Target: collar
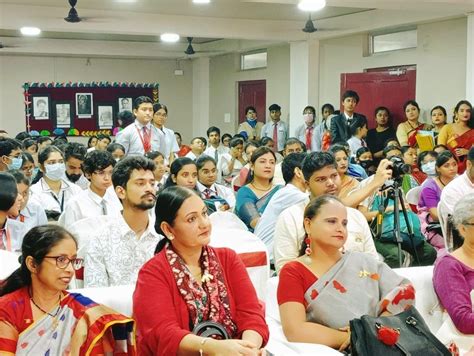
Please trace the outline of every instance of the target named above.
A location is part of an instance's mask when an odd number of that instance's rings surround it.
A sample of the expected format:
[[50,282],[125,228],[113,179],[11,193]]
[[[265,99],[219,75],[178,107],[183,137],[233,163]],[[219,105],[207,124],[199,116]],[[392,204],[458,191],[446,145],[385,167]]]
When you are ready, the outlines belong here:
[[[120,231],[121,234],[120,239],[125,240],[129,240],[129,236],[133,236],[137,241],[135,232],[133,231],[124,219],[122,213],[118,218],[118,227]],[[159,237],[159,236],[154,229],[153,223],[152,222],[149,216],[148,217],[148,225],[146,229],[141,236],[139,240],[141,241],[147,239],[151,237],[152,238]]]
[[135,123],[136,127],[137,127],[141,130],[143,127],[147,127],[147,129],[151,130],[151,120],[148,124],[144,125],[140,123],[137,119],[135,119]]
[[464,179],[466,180],[467,184],[474,188],[474,184],[469,177],[467,173],[467,169],[463,174],[464,178],[465,177]]
[[207,189],[212,190],[210,191],[216,194],[216,195],[218,194],[216,185],[215,183],[211,185],[212,186],[208,188],[198,181],[197,182],[197,186],[200,192],[202,193]]
[[344,114],[345,118],[349,120],[350,119],[351,121],[354,117],[354,113],[353,112],[352,116],[348,116],[348,115],[345,111]]
[[[51,189],[44,179],[45,178],[41,178],[40,181],[41,187],[43,192],[49,192],[53,193]],[[70,186],[70,185],[65,179],[61,179],[61,185],[60,192],[69,188]]]
[[96,204],[101,205],[102,200],[108,201],[107,200],[107,189],[103,197],[100,197],[99,195],[92,191],[90,187],[87,189],[88,195]]

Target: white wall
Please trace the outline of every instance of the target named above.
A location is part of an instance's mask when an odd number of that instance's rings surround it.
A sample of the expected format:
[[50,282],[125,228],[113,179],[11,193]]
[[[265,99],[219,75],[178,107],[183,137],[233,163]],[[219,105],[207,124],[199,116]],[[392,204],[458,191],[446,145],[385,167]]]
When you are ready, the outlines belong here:
[[466,58],[467,22],[466,18],[421,25],[418,25],[418,48],[404,50],[364,57],[363,50],[367,35],[362,34],[341,38],[321,41],[320,54],[320,104],[327,102],[339,106],[340,84],[340,73],[362,72],[364,69],[391,66],[416,64],[417,68],[416,99],[423,111],[423,118],[427,119],[431,108],[436,105],[443,105],[450,113],[458,101],[464,99],[466,94]]
[[34,82],[104,81],[145,82],[158,82],[160,86],[160,101],[168,106],[169,110],[168,126],[182,134],[184,139],[188,140],[192,135],[192,125],[188,125],[192,115],[192,67],[189,61],[181,62],[181,68],[185,71],[183,76],[174,76],[175,60],[104,59],[96,58],[90,58],[90,65],[86,65],[86,58],[16,56],[0,56],[0,128],[5,129],[12,135],[25,130],[25,122],[22,84],[29,81]]
[[[240,70],[240,54],[233,54],[218,56],[211,58],[210,67],[210,124],[220,128],[222,132],[235,133],[238,125],[238,82],[248,80],[266,80],[266,108],[273,103],[278,103],[282,108],[282,121],[288,121],[289,103],[289,74],[290,54],[289,45],[283,45],[268,48],[267,57],[267,67],[263,69],[243,71]],[[224,113],[230,113],[231,118],[230,123],[224,123]],[[269,119],[268,109],[265,113],[266,119]],[[264,113],[257,113],[261,117]]]

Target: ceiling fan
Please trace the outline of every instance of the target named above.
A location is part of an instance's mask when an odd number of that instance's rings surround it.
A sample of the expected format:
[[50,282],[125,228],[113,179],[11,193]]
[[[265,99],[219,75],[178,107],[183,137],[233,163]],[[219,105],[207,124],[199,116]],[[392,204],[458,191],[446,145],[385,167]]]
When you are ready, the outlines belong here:
[[196,53],[192,45],[193,37],[187,37],[188,45],[185,51],[183,52],[187,55],[192,55]]
[[303,32],[308,33],[313,33],[319,30],[314,26],[314,25],[313,21],[311,17],[311,13],[310,12],[308,20],[306,21],[305,26],[302,30]]
[[67,22],[72,23],[76,23],[81,21],[82,20],[79,16],[77,10],[75,9],[76,3],[77,5],[77,0],[68,0],[69,4],[71,7],[71,9],[70,9],[67,17],[63,19]]

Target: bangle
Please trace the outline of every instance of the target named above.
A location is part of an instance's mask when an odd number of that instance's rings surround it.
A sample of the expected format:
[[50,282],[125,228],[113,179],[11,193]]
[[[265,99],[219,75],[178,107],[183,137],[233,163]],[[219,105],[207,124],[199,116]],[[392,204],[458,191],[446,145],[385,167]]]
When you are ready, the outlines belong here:
[[206,343],[210,338],[208,337],[206,337],[201,340],[200,345],[199,352],[200,356],[203,356],[204,355],[203,350],[203,348]]

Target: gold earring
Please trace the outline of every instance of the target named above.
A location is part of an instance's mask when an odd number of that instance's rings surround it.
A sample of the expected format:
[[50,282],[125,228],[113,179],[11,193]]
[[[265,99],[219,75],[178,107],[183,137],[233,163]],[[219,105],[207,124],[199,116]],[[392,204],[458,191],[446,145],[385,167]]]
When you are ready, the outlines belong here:
[[174,235],[172,234],[171,233],[168,237],[168,238],[171,242],[174,238]]

